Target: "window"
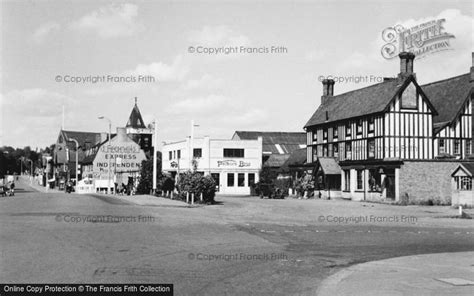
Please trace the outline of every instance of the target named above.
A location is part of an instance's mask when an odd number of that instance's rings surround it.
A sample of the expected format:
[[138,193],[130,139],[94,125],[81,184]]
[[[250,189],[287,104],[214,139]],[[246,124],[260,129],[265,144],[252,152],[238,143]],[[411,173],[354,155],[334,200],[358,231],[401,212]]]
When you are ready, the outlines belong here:
[[244,187],[245,185],[245,174],[243,173],[238,173],[238,187]]
[[313,131],[313,141],[317,142],[317,131]]
[[172,158],[172,151],[169,151],[169,160],[173,159]]
[[370,169],[369,172],[369,187],[370,191],[381,192],[382,188],[381,187],[381,174],[379,169]]
[[147,138],[144,138],[144,147],[147,148],[149,147],[149,138],[145,137]]
[[444,154],[445,152],[445,140],[443,139],[439,139],[439,154]]
[[337,139],[338,137],[338,127],[337,126],[333,128],[333,139]]
[[229,187],[233,187],[234,185],[234,173],[228,173],[227,176],[227,186]]
[[357,135],[361,135],[363,130],[363,124],[362,120],[358,120],[357,123],[357,127],[356,125],[357,131]]
[[351,135],[351,126],[349,122],[347,125],[346,123],[346,137],[350,137]]
[[214,179],[216,186],[216,190],[219,191],[220,185],[219,187],[220,183],[220,174],[218,173],[211,173],[211,177]]
[[177,158],[176,157],[176,151],[173,151],[173,159]]
[[181,150],[177,150],[177,159],[180,159],[181,157]]
[[346,142],[345,146],[346,154],[346,159],[350,159],[352,158],[351,143],[352,142]]
[[455,139],[454,142],[454,153],[455,155],[459,155],[460,153],[460,141],[459,139]]
[[248,186],[250,187],[254,185],[255,183],[255,174],[253,173],[249,173],[248,176]]
[[244,156],[244,149],[232,149],[224,148],[223,155],[225,157],[239,158],[243,158]]
[[363,176],[364,172],[363,170],[359,170],[355,171],[357,172],[357,190],[363,190],[364,188]]
[[345,182],[344,187],[346,191],[350,191],[350,172],[349,170],[345,170],[344,173],[345,178]]
[[324,128],[323,133],[323,140],[327,140],[328,138],[328,129],[326,128]]
[[368,158],[375,158],[375,140],[373,139],[369,140],[368,141]]
[[472,145],[471,141],[468,139],[467,141],[466,139],[465,148],[465,154],[468,155],[472,153],[471,149],[471,145]]
[[370,133],[374,132],[375,128],[375,119],[374,117],[370,117],[369,120],[369,125],[368,129],[369,133]]
[[323,145],[323,157],[327,157],[328,155],[328,145]]
[[194,148],[193,151],[193,157],[196,158],[201,158],[202,156],[202,149],[200,148]]
[[338,151],[339,146],[340,145],[336,144],[333,146],[334,152],[334,157],[338,157],[339,156],[339,152]]
[[468,191],[472,190],[472,178],[468,176],[455,176],[454,178],[456,185],[457,190]]

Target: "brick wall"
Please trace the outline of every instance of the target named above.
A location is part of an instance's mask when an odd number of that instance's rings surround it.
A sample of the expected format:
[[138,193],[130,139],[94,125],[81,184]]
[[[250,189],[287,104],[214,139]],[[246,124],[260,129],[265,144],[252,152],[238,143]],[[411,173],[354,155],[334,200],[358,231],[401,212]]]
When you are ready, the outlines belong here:
[[425,161],[421,162],[413,161],[405,161],[400,170],[399,180],[400,188],[400,199],[402,199],[407,192],[410,203],[416,203],[430,200],[438,200],[445,204],[450,204],[452,196],[451,181],[451,175],[454,170],[459,164],[459,162],[451,161],[447,162],[435,161]]

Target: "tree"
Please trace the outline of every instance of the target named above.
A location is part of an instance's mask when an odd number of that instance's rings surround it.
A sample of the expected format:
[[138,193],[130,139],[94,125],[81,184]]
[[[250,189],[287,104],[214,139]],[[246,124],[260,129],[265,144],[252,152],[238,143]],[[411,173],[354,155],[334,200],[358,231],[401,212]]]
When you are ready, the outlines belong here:
[[[142,161],[139,183],[137,187],[137,194],[149,194],[153,188],[153,158]],[[161,171],[161,152],[157,151],[157,185],[162,176]]]

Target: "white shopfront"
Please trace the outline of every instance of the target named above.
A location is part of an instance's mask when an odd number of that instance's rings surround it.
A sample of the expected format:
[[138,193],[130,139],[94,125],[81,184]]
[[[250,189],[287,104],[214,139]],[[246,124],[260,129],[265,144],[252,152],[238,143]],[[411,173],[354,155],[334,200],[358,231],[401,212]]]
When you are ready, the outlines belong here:
[[190,138],[183,141],[163,145],[163,156],[162,167],[163,171],[175,175],[191,169],[195,166],[197,171],[207,175],[211,175],[218,183],[219,193],[225,194],[244,195],[249,195],[251,191],[251,186],[259,181],[259,172],[262,166],[262,139],[252,140],[221,140],[206,137],[191,140]]

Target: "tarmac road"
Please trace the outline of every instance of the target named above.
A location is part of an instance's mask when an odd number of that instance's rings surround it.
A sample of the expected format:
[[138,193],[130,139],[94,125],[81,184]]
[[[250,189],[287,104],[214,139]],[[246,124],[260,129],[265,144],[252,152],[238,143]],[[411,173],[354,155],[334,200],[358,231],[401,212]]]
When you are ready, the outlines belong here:
[[[247,197],[218,197],[221,205],[189,207],[180,202],[147,197],[146,206],[135,204],[124,197],[113,198],[51,192],[46,193],[34,191],[21,181],[15,197],[0,198],[0,283],[174,283],[175,295],[314,295],[322,280],[346,267],[363,262],[416,254],[474,251],[474,220],[447,218],[456,215],[457,210],[446,207],[403,207],[343,201],[299,200],[265,200]],[[402,216],[409,220],[401,222]]]

